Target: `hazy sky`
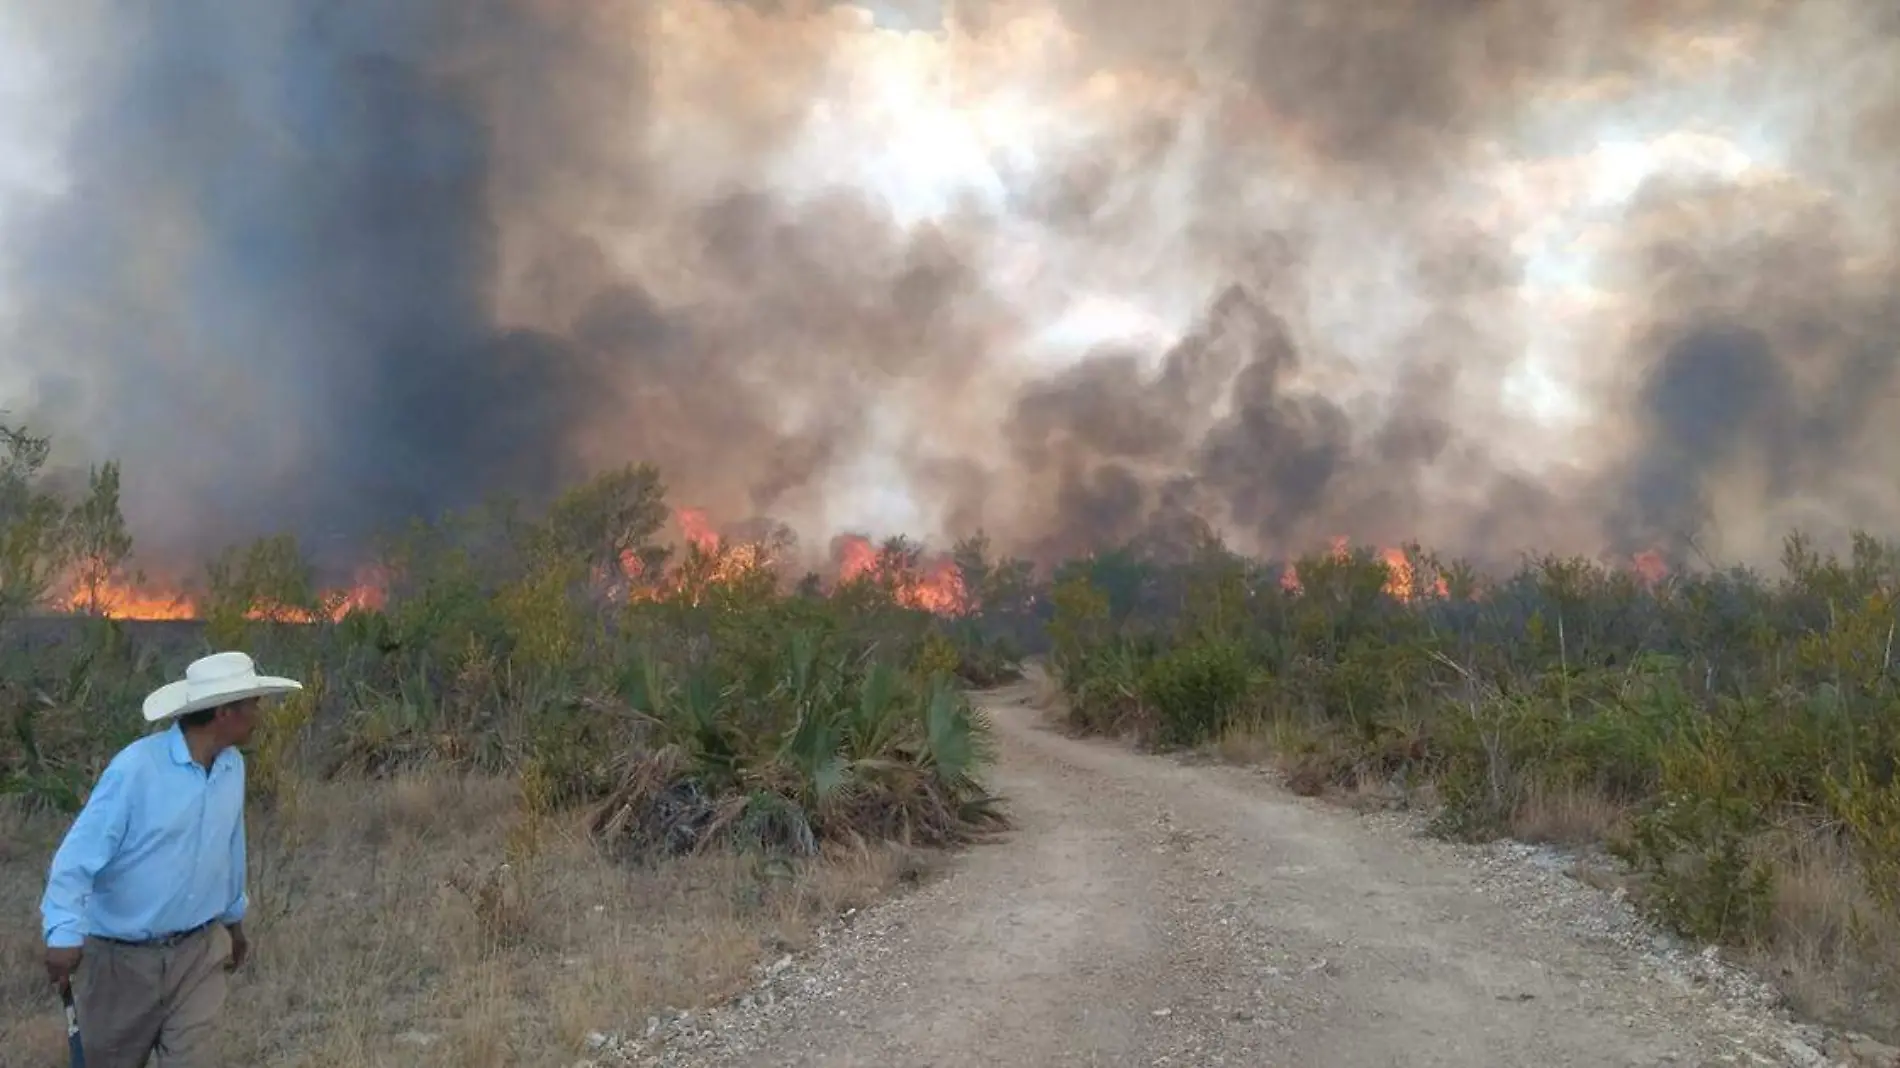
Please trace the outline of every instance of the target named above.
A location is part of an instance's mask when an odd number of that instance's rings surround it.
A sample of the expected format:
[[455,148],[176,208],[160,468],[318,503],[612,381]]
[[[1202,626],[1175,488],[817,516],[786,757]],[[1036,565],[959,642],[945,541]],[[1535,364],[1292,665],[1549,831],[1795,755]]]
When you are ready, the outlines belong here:
[[[682,503],[785,519],[813,542],[844,528],[946,537],[981,526],[1033,549],[1121,535],[1187,507],[1261,549],[1335,532],[1373,539],[1415,535],[1493,552],[1554,539],[1594,552],[1695,531],[1748,558],[1771,548],[1782,522],[1886,523],[1900,505],[1834,456],[1851,437],[1872,472],[1900,432],[1819,433],[1851,393],[1886,396],[1887,378],[1864,367],[1887,245],[1887,199],[1865,184],[1884,173],[1892,50],[1876,4],[1534,3],[1488,7],[1193,0],[1165,11],[1107,0],[1004,0],[968,5],[962,33],[931,24],[935,4],[755,7],[716,0],[607,0],[594,6],[483,0],[479,19],[446,0],[371,5],[259,0],[240,16],[198,0],[147,26],[107,21],[81,0],[55,14],[28,0],[0,0],[0,227],[25,227],[1,269],[0,384],[85,453],[128,456],[128,506],[154,552],[183,553],[228,530],[361,524],[633,458],[660,461]],[[1753,336],[1790,376],[1727,392],[1670,378],[1747,360]],[[436,431],[364,401],[392,383],[458,404]],[[271,495],[294,484],[325,504],[286,519]],[[1763,448],[1830,472],[1824,485],[1754,455]],[[1756,255],[1806,265],[1811,292]],[[1733,407],[1702,424],[1680,415],[1701,401]],[[208,428],[196,388],[225,400]]]

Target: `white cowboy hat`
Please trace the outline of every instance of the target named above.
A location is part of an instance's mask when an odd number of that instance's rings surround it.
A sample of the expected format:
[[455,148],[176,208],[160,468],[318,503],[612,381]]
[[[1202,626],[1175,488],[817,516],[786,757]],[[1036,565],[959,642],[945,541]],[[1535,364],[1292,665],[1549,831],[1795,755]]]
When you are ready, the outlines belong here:
[[303,690],[301,683],[287,678],[257,675],[252,657],[240,652],[220,652],[196,660],[187,667],[184,679],[163,686],[146,697],[143,704],[143,714],[146,721],[155,722],[255,697],[278,695]]

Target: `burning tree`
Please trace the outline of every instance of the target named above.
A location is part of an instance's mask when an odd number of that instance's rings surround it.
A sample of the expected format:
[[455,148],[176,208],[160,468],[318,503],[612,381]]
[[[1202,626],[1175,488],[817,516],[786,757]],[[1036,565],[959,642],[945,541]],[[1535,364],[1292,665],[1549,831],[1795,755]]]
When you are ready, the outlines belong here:
[[89,471],[87,495],[68,512],[65,541],[72,553],[73,605],[92,615],[104,615],[111,609],[111,593],[127,584],[141,584],[142,577],[125,571],[134,547],[120,507],[120,468],[115,461]]
[[[785,528],[753,524],[746,537],[723,538],[704,512],[669,507],[658,470],[646,465],[617,468],[561,494],[538,514],[506,502],[416,523],[387,539],[346,585],[326,584],[296,538],[285,534],[227,548],[206,563],[198,593],[173,598],[187,624],[149,633],[126,619],[143,606],[118,594],[132,546],[118,507],[118,466],[94,469],[85,496],[69,502],[41,484],[45,441],[15,433],[0,495],[0,522],[12,552],[3,575],[20,613],[36,606],[88,609],[106,622],[58,652],[3,665],[0,702],[12,719],[0,735],[0,793],[23,793],[40,805],[71,808],[99,758],[138,729],[128,710],[198,643],[243,648],[313,681],[307,693],[268,719],[253,752],[252,788],[267,805],[293,793],[299,777],[373,775],[425,767],[516,776],[540,808],[603,804],[595,830],[615,848],[674,848],[685,833],[697,849],[742,839],[776,848],[889,834],[947,843],[998,823],[978,778],[987,727],[952,679],[965,655],[942,627],[962,606],[958,576],[914,546],[895,541],[864,563],[841,566],[834,587],[794,592],[779,569],[796,547]],[[671,519],[686,541],[678,555],[660,542]],[[69,575],[83,595],[63,601],[51,593]],[[646,842],[633,832],[656,822],[671,829]],[[181,639],[173,647],[144,644],[161,633]]]

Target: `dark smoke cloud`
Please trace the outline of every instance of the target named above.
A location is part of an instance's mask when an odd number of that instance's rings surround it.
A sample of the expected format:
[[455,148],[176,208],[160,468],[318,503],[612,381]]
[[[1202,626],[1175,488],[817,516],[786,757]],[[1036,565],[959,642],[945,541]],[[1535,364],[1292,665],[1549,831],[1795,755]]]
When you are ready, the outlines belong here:
[[74,189],[14,235],[8,283],[27,311],[19,346],[40,388],[44,414],[130,466],[129,510],[160,558],[282,527],[351,548],[392,517],[474,503],[485,490],[550,484],[577,475],[566,431],[597,415],[608,368],[567,338],[497,323],[492,302],[499,262],[496,133],[456,55],[486,39],[521,42],[502,59],[556,80],[561,50],[534,46],[527,24],[505,5],[270,3],[246,6],[186,3],[120,12],[95,31],[108,41],[84,71],[85,96],[66,151]]
[[1795,522],[1836,534],[1845,519],[1890,534],[1896,515],[1891,493],[1867,498],[1859,487],[1885,478],[1900,441],[1896,388],[1900,359],[1895,264],[1884,240],[1869,257],[1838,208],[1814,202],[1797,190],[1771,185],[1758,188],[1662,188],[1640,201],[1630,232],[1650,288],[1649,323],[1634,348],[1632,364],[1645,370],[1634,396],[1638,436],[1622,471],[1612,531],[1622,542],[1678,545],[1706,541],[1743,543],[1778,536]]
[[[839,6],[575,0],[179,0],[159,13],[78,3],[34,16],[54,69],[70,188],[13,216],[0,256],[0,290],[19,310],[5,340],[29,413],[87,453],[126,461],[129,510],[149,561],[188,564],[218,545],[287,527],[345,567],[377,527],[504,493],[535,499],[609,463],[655,461],[682,502],[730,519],[778,516],[821,547],[872,477],[901,477],[922,507],[913,533],[944,538],[986,528],[1003,548],[1046,557],[1208,522],[1250,550],[1309,549],[1336,533],[1391,544],[1410,537],[1495,562],[1526,548],[1618,553],[1688,544],[1729,559],[1770,557],[1785,527],[1900,526],[1899,456],[1892,165],[1900,162],[1900,50],[1885,4],[1691,0],[1374,3],[1084,0],[960,2],[962,84],[1015,85],[1087,117],[1041,138],[1036,161],[997,158],[1002,208],[968,195],[916,223],[866,191],[805,179],[828,166],[827,115],[877,89],[843,76],[869,46],[865,23]],[[1515,287],[1541,267],[1516,239],[1537,208],[1505,208],[1480,179],[1523,147],[1578,154],[1594,132],[1628,138],[1664,111],[1670,122],[1769,126],[1789,147],[1781,178],[1656,180],[1584,237],[1619,296],[1563,349],[1589,411],[1572,429],[1548,430],[1505,383],[1558,325],[1528,312]],[[1061,367],[1024,356],[1070,295],[1093,287],[1157,295],[1190,329],[1170,345],[1107,344]],[[1576,160],[1525,180],[1576,183]]]
[[[1197,508],[1258,545],[1315,545],[1329,531],[1391,542],[1414,535],[1494,562],[1528,546],[1621,555],[1657,547],[1730,559],[1771,559],[1778,540],[1795,523],[1836,536],[1851,524],[1893,533],[1897,496],[1877,484],[1900,448],[1892,236],[1857,243],[1837,196],[1858,195],[1892,235],[1891,195],[1875,175],[1895,161],[1900,111],[1893,75],[1869,76],[1896,52],[1892,20],[1875,4],[1183,4],[1172,8],[1077,1],[1064,7],[1117,56],[1167,68],[1190,56],[1246,85],[1252,105],[1271,116],[1282,155],[1366,196],[1367,214],[1410,238],[1417,293],[1430,303],[1421,326],[1402,340],[1386,374],[1394,384],[1387,411],[1369,417],[1299,380],[1295,368],[1341,362],[1298,318],[1299,302],[1238,288],[1220,302],[1255,306],[1272,328],[1235,343],[1222,323],[1221,304],[1210,323],[1143,379],[1122,359],[1094,363],[1046,385],[1018,410],[1036,445],[1016,457],[1028,467],[1065,471],[1067,496],[1079,503],[1057,511],[1073,544],[1094,532],[1124,532],[1155,509],[1162,477],[1130,478],[1130,458],[1163,473],[1177,496],[1187,484]],[[1788,122],[1796,175],[1827,176],[1842,186],[1825,195],[1797,180],[1716,185],[1653,180],[1627,213],[1613,247],[1621,249],[1629,319],[1638,325],[1633,343],[1608,328],[1575,357],[1605,368],[1596,381],[1597,425],[1555,448],[1577,466],[1529,479],[1489,437],[1510,429],[1513,414],[1496,381],[1520,358],[1525,337],[1502,326],[1525,264],[1502,239],[1444,224],[1463,169],[1529,119],[1537,91],[1575,98],[1564,106],[1683,78],[1681,52],[1699,36],[1733,39],[1755,54],[1718,86],[1741,115],[1765,102]],[[1238,350],[1219,374],[1231,409],[1182,448],[1179,429],[1203,406],[1171,403],[1181,360],[1214,344]],[[1207,162],[1203,177],[1269,164],[1245,142]],[[1050,457],[1051,411],[1094,430],[1069,432],[1066,454]],[[1852,54],[1854,75],[1836,78],[1823,68]],[[1093,184],[1071,202],[1091,206],[1108,200]],[[1233,200],[1216,196],[1208,209],[1225,212]]]

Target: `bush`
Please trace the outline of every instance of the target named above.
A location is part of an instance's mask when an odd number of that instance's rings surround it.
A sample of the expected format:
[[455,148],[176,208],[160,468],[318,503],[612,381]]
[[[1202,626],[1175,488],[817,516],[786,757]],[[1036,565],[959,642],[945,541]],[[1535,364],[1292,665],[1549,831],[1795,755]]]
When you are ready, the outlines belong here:
[[[1550,805],[1586,806],[1594,833],[1627,861],[1643,899],[1675,926],[1698,937],[1764,946],[1780,936],[1774,885],[1786,840],[1830,840],[1858,867],[1869,901],[1895,919],[1900,912],[1900,690],[1893,635],[1900,632],[1900,552],[1870,537],[1856,536],[1844,556],[1825,554],[1799,535],[1789,537],[1778,579],[1739,569],[1655,577],[1579,559],[1530,558],[1513,574],[1493,577],[1418,549],[1384,552],[1346,547],[1291,562],[1245,561],[1206,537],[1184,551],[1134,546],[1060,568],[1053,594],[1050,653],[1076,730],[1138,734],[1163,745],[1197,745],[1242,729],[1278,745],[1292,784],[1303,793],[1370,782],[1431,788],[1438,831],[1463,838],[1491,838],[1548,819]],[[1874,916],[1857,916],[1846,928],[1872,931]]]
[[[250,748],[248,784],[257,805],[294,806],[305,777],[388,776],[421,769],[513,775],[535,821],[563,808],[588,808],[601,840],[616,851],[671,853],[729,843],[809,855],[822,842],[889,838],[931,844],[959,842],[1002,821],[980,775],[991,753],[987,724],[949,679],[994,682],[1013,670],[993,622],[970,610],[951,617],[914,606],[924,556],[907,542],[887,544],[873,570],[836,588],[788,588],[774,558],[786,541],[691,546],[677,560],[655,540],[669,516],[659,475],[650,466],[615,470],[565,493],[538,515],[507,502],[394,531],[363,571],[375,588],[327,592],[298,542],[286,535],[228,548],[207,563],[190,622],[142,623],[113,620],[103,592],[126,581],[131,545],[118,510],[117,467],[95,471],[83,497],[67,499],[41,477],[49,450],[42,438],[0,429],[0,590],[0,789],[41,807],[75,810],[106,759],[143,729],[134,711],[143,695],[211,647],[237,647],[308,684],[304,693],[271,706]],[[983,544],[960,546],[959,565],[984,575],[988,596],[1006,599],[1021,568],[987,563]],[[535,835],[529,826],[518,837],[525,858]]]
[[1250,690],[1251,668],[1242,649],[1236,643],[1204,639],[1167,652],[1150,661],[1139,680],[1140,700],[1152,709],[1156,721],[1155,740],[1166,746],[1192,746],[1215,738],[1239,712]]
[[[49,443],[23,430],[0,426],[0,790],[39,808],[74,809],[108,757],[142,729],[131,712],[143,695],[211,646],[236,646],[312,686],[273,711],[253,749],[251,786],[260,804],[293,805],[307,777],[382,776],[416,768],[512,774],[530,802],[518,849],[530,855],[538,821],[557,809],[585,810],[602,844],[641,858],[728,847],[806,856],[826,843],[881,838],[940,844],[966,840],[1001,822],[980,775],[991,749],[988,725],[956,685],[993,686],[1017,677],[1018,650],[1046,650],[1074,729],[1184,747],[1256,735],[1275,742],[1303,792],[1369,783],[1431,788],[1440,832],[1474,839],[1515,832],[1556,802],[1589,807],[1595,834],[1625,858],[1643,898],[1685,932],[1760,946],[1779,937],[1775,889],[1787,840],[1822,841],[1850,863],[1890,927],[1900,919],[1900,550],[1862,535],[1838,555],[1791,535],[1776,577],[1741,569],[1655,575],[1578,559],[1534,558],[1502,576],[1410,546],[1384,551],[1346,546],[1290,561],[1242,559],[1202,528],[1177,539],[1108,547],[1042,575],[973,537],[936,562],[902,538],[864,549],[838,581],[784,571],[790,536],[769,529],[748,543],[694,541],[677,554],[658,541],[669,511],[659,473],[645,466],[605,473],[537,511],[508,501],[392,531],[362,570],[367,589],[329,593],[294,538],[230,547],[206,564],[191,621],[130,623],[112,619],[111,591],[136,584],[113,464],[64,490],[45,476]],[[1874,930],[1856,914],[1843,929]]]

